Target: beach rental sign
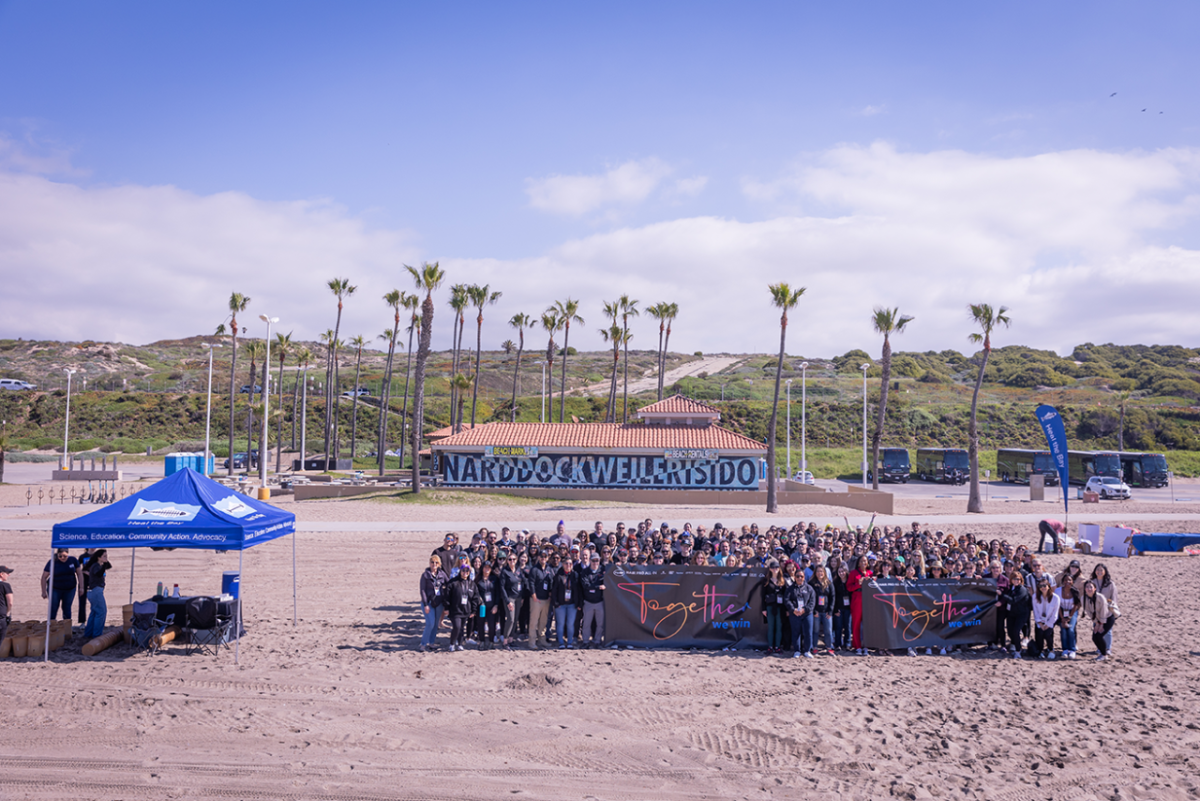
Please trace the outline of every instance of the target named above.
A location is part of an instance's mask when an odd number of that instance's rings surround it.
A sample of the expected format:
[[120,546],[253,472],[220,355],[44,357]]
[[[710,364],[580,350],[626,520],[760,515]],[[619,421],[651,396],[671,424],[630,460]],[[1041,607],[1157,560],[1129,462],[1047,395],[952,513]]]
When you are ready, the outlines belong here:
[[1040,405],[1036,411],[1037,418],[1042,428],[1058,473],[1063,494],[1064,510],[1068,509],[1069,478],[1068,449],[1064,424],[1060,415],[1055,408],[1047,405]]

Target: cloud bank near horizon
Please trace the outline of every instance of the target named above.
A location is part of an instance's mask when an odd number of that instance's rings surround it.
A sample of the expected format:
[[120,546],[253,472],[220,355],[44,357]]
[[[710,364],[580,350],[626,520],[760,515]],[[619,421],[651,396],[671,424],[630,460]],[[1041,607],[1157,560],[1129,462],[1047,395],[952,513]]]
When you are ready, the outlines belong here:
[[[342,331],[374,337],[391,321],[380,296],[392,287],[411,288],[402,265],[440,259],[449,283],[488,283],[505,294],[485,315],[484,347],[494,348],[514,333],[503,324],[515,311],[534,312],[567,295],[581,300],[585,325],[572,327],[572,346],[598,350],[602,302],[627,292],[646,306],[665,299],[681,306],[671,345],[681,351],[770,352],[778,346],[778,314],[770,307],[766,284],[783,281],[809,288],[790,321],[789,353],[829,357],[857,347],[879,350],[868,320],[874,305],[898,306],[917,320],[893,346],[900,350],[969,349],[966,304],[981,301],[1010,306],[1015,325],[997,341],[1063,351],[1081,342],[1197,344],[1191,299],[1200,283],[1196,222],[1200,209],[1200,149],[1119,153],[1081,150],[1006,158],[955,151],[909,153],[878,143],[840,146],[797,161],[775,176],[743,179],[742,192],[762,213],[757,221],[697,216],[604,230],[520,259],[466,259],[423,252],[417,232],[376,229],[329,201],[269,202],[234,191],[201,196],[169,186],[93,186],[45,176],[57,165],[23,161],[11,152],[0,172],[0,254],[8,287],[0,301],[7,337],[147,341],[211,332],[225,315],[225,301],[233,289],[252,296],[251,320],[264,311],[282,318],[280,327],[308,340],[332,325],[335,305],[324,284],[332,276],[349,276],[360,290],[346,305]],[[657,159],[627,163],[597,176],[558,176],[527,184],[532,206],[558,214],[580,216],[670,190],[670,168]],[[647,317],[635,323],[634,347],[655,348],[657,327]],[[442,290],[435,325],[435,347],[448,347],[450,325]],[[704,179],[687,179],[677,191],[700,192]]]

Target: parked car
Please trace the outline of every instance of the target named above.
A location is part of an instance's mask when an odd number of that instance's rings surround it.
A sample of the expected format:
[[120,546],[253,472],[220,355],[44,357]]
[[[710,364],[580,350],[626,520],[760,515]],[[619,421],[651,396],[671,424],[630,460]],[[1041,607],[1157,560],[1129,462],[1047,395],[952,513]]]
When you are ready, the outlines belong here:
[[[368,388],[362,387],[357,392],[358,397],[370,396],[371,392]],[[343,397],[353,398],[356,393],[352,390],[341,393]]]
[[793,480],[799,483],[810,485],[815,485],[815,479],[813,475],[810,471],[797,471],[793,477]]
[[261,386],[255,385],[252,393],[250,385],[242,385],[239,391],[241,395],[242,394],[261,394],[262,390]]
[[[248,454],[244,452],[234,453],[233,460],[233,469],[245,469],[247,465],[247,460]],[[258,456],[256,452],[251,459],[251,467],[255,469],[258,465]],[[227,457],[222,466],[227,469],[230,467],[230,461]]]
[[0,380],[0,389],[7,390],[34,390],[36,385],[17,379],[6,378]]
[[1087,482],[1084,488],[1084,492],[1096,492],[1101,499],[1129,499],[1131,495],[1130,487],[1121,480],[1110,476],[1093,476]]

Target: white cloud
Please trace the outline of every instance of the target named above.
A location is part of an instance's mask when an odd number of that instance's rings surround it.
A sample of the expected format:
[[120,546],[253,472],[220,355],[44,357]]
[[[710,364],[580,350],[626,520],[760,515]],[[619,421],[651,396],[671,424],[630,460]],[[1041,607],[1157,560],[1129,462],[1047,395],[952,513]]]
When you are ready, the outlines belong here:
[[645,200],[673,170],[656,157],[626,162],[599,175],[554,175],[540,179],[526,179],[526,191],[534,208],[552,213],[570,216],[581,216],[607,206],[636,204]]
[[673,194],[682,197],[689,197],[697,195],[706,187],[709,179],[705,176],[695,176],[695,177],[677,180],[674,184],[673,190]]
[[867,105],[859,111],[859,115],[868,117],[877,115],[883,113],[887,110],[886,104],[880,104],[878,105]]
[[32,131],[27,131],[23,141],[15,139],[5,131],[0,131],[0,172],[51,175],[80,175],[84,173],[71,165],[69,150],[54,146],[39,140]]

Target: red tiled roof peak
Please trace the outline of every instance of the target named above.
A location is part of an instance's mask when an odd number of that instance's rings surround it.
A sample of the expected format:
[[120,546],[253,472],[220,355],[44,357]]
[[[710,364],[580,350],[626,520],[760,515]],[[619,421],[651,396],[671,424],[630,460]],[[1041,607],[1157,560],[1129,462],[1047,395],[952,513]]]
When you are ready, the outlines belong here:
[[720,417],[720,411],[714,407],[678,394],[639,409],[636,415],[665,415],[685,417]]

